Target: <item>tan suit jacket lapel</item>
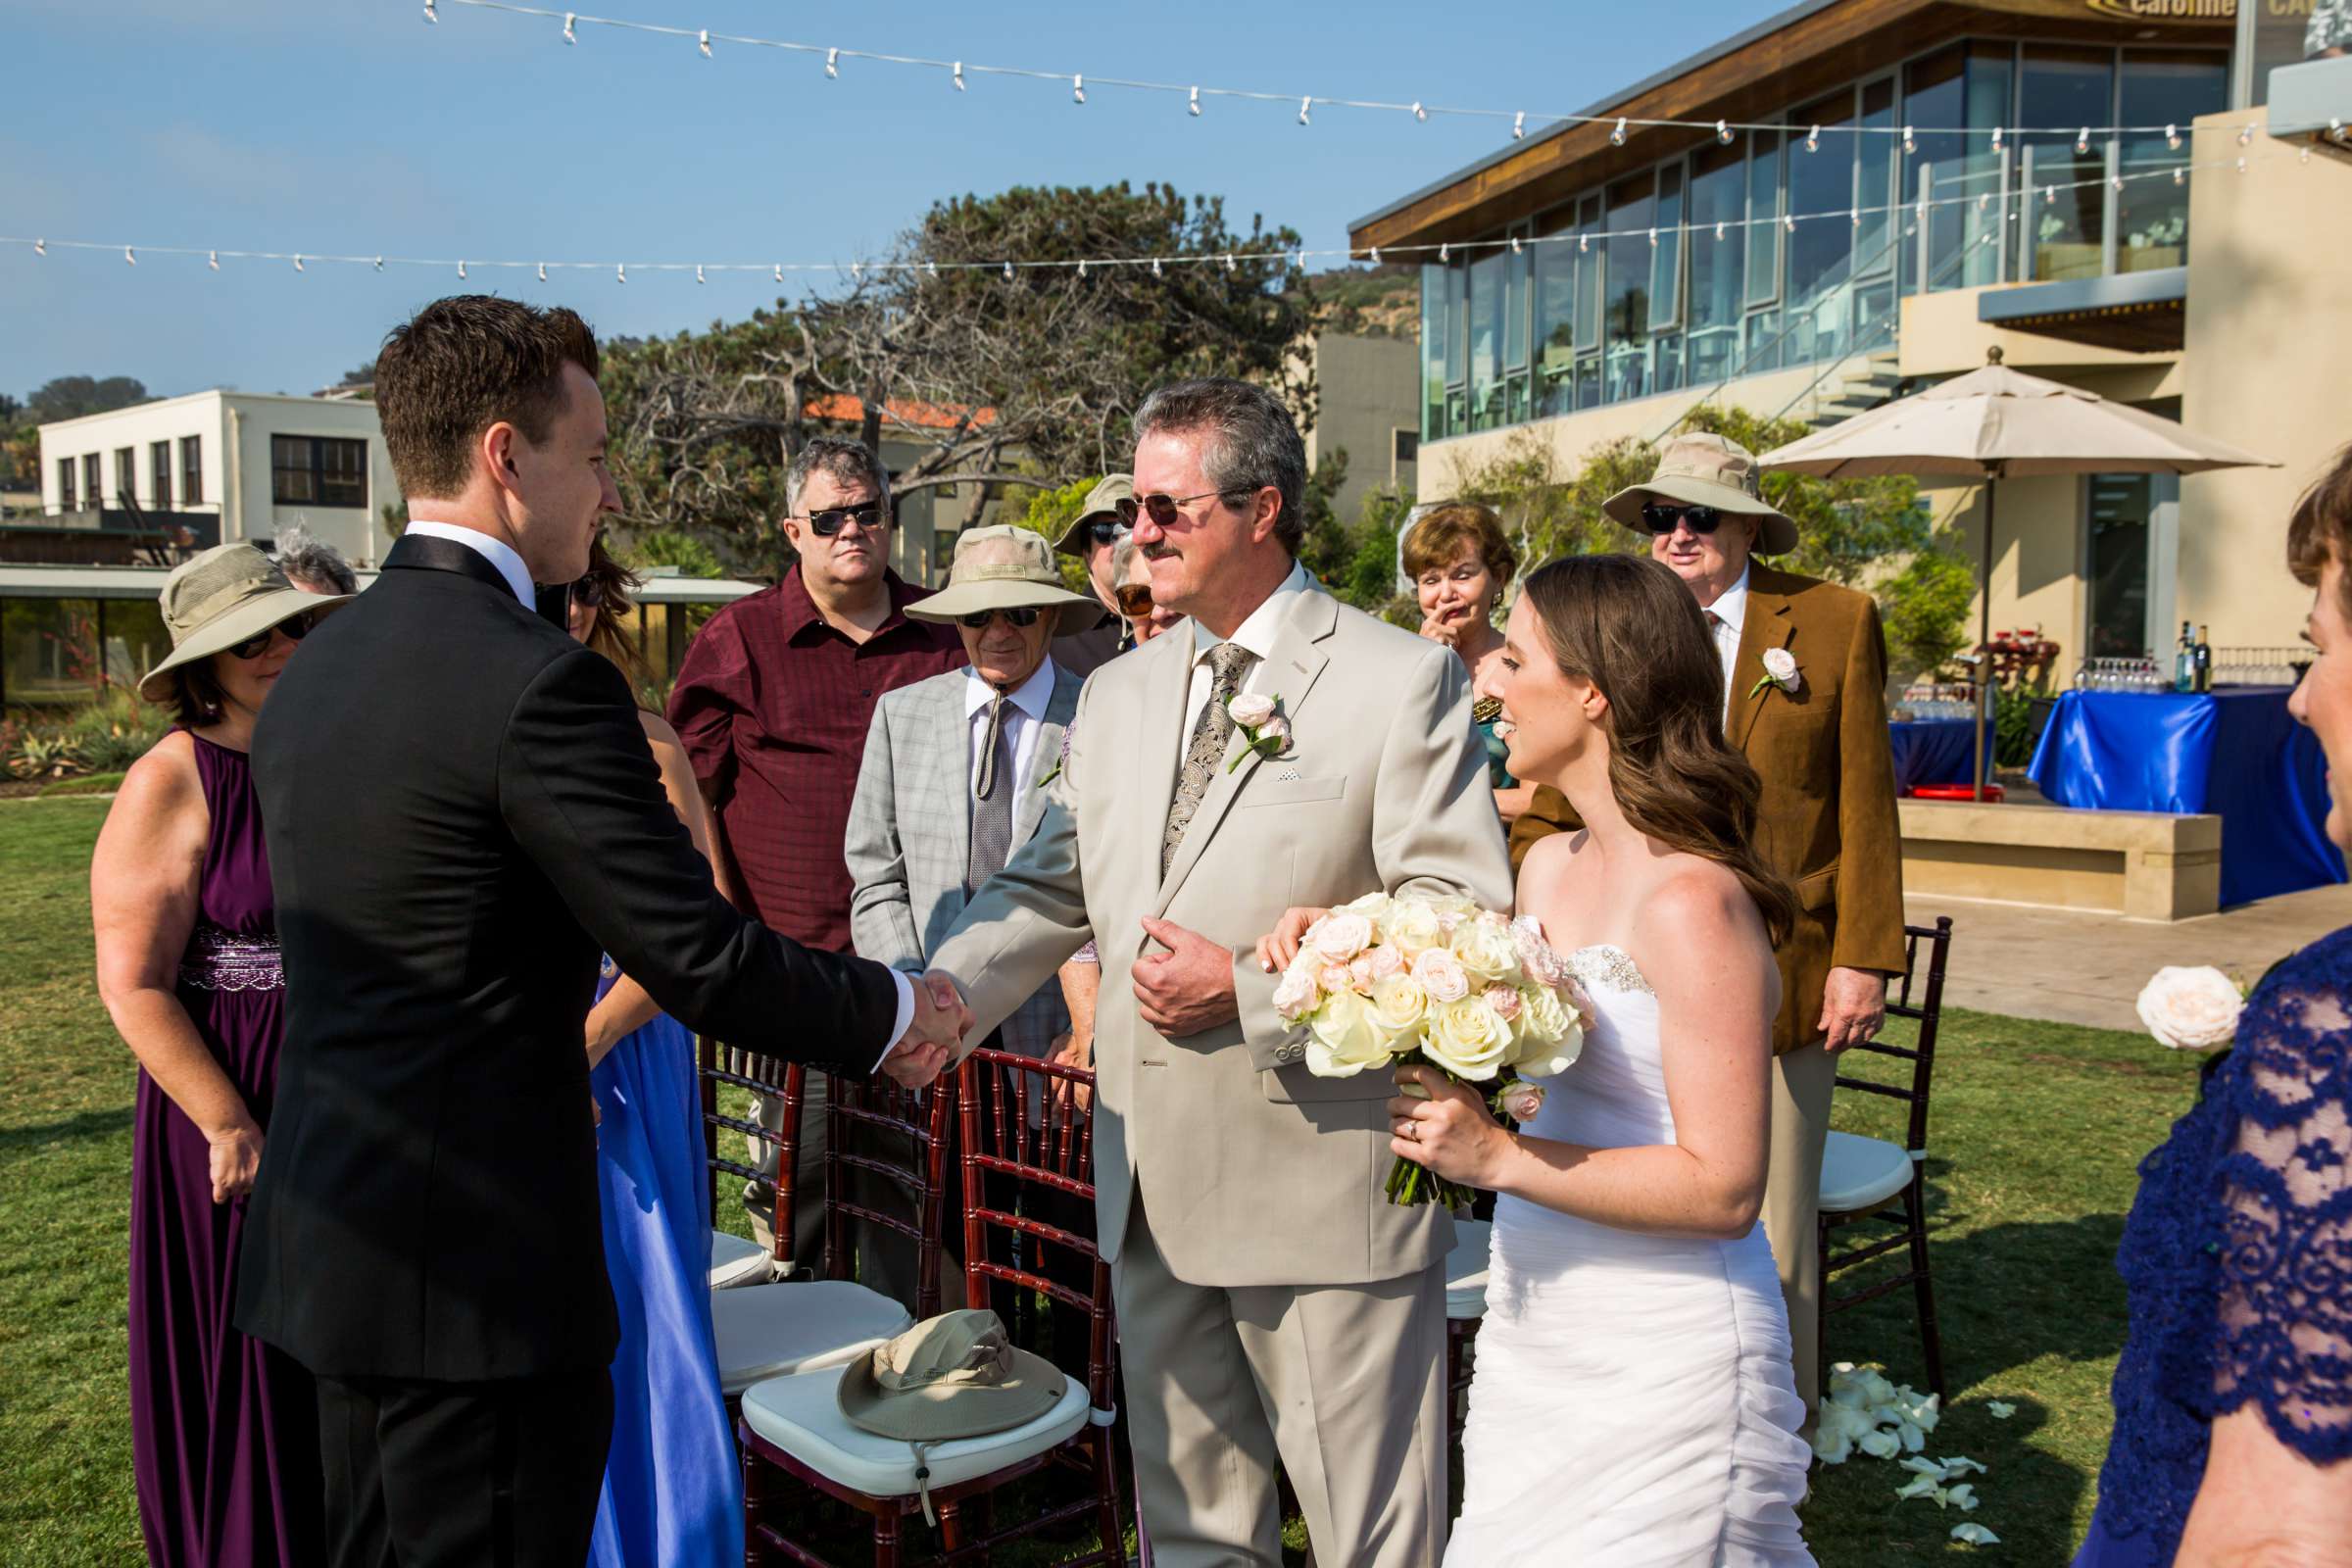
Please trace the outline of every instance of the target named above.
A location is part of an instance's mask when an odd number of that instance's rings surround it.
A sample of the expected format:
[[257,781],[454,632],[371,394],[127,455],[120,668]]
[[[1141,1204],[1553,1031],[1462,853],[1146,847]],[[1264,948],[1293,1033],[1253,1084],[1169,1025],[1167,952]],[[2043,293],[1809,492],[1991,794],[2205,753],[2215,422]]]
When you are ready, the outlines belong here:
[[[1256,689],[1280,699],[1280,711],[1294,722],[1329,660],[1318,645],[1332,634],[1338,620],[1337,600],[1312,587],[1302,594],[1283,620]],[[1188,827],[1154,900],[1154,916],[1162,915],[1204,850],[1224,815],[1264,759],[1252,751],[1229,768],[1220,767]],[[1158,826],[1165,832],[1165,802],[1172,801],[1175,785],[1172,767]],[[1227,752],[1228,763],[1244,741],[1237,729]]]
[[1772,695],[1771,688],[1755,689],[1764,672],[1761,656],[1768,648],[1788,648],[1796,634],[1788,596],[1764,585],[1768,575],[1760,569],[1751,569],[1747,604],[1738,653],[1734,662],[1727,738],[1732,748],[1742,751],[1766,702]]

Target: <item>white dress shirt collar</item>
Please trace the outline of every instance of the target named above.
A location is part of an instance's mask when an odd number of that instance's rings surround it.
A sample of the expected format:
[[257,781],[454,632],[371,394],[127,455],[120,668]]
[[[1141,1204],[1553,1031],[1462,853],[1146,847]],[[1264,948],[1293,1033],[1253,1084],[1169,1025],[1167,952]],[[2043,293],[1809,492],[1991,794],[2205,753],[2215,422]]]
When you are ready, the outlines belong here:
[[1255,656],[1261,664],[1269,660],[1283,617],[1289,612],[1296,598],[1309,591],[1312,582],[1302,564],[1295,564],[1292,571],[1244,620],[1230,639],[1220,639],[1197,617],[1191,621],[1195,649],[1194,662],[1198,666],[1220,642],[1231,641]]
[[1749,593],[1749,568],[1744,565],[1740,577],[1711,606],[1705,607],[1731,633],[1735,646],[1743,629],[1744,612]]
[[476,552],[496,567],[525,609],[536,610],[536,594],[529,570],[517,553],[504,542],[476,529],[461,525],[412,517],[406,526],[405,533],[455,541]]
[[[1007,695],[1011,705],[1033,721],[1043,722],[1052,700],[1056,678],[1055,664],[1049,653],[1029,678]],[[964,700],[967,719],[984,712],[999,692],[968,663],[965,667]]]

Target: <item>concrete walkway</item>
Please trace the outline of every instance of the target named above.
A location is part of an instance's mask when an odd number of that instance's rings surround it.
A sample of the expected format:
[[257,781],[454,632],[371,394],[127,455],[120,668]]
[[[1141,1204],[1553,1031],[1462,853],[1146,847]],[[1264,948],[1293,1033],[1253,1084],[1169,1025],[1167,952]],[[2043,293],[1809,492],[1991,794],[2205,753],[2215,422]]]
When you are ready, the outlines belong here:
[[1936,915],[1951,915],[1954,925],[1944,999],[1952,1005],[2004,1014],[2139,1032],[2134,1001],[2150,976],[2163,965],[2214,965],[2248,986],[2275,961],[2321,935],[2352,923],[2352,884],[2295,893],[2180,922],[2138,922],[2110,914],[1925,895],[1906,899],[1906,918],[1912,924],[1932,924]]

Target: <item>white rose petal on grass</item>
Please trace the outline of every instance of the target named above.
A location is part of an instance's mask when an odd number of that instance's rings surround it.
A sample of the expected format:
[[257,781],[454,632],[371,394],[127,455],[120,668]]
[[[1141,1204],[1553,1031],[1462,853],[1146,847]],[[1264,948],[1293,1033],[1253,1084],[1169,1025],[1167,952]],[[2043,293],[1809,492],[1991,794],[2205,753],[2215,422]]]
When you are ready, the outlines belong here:
[[1987,1400],[1985,1406],[1986,1411],[1993,1419],[2004,1420],[2011,1418],[2016,1412],[2017,1406],[2011,1402],[1999,1400]]
[[1334,912],[1316,923],[1309,940],[1315,952],[1328,960],[1346,963],[1373,945],[1373,923],[1361,913]]
[[1899,1441],[1895,1433],[1882,1428],[1873,1430],[1861,1438],[1858,1445],[1862,1451],[1874,1457],[1885,1459],[1892,1458],[1898,1450]]
[[2138,995],[2135,1010],[2157,1042],[2174,1050],[2210,1051],[2231,1043],[2244,1001],[2235,984],[2215,967],[2161,967]]
[[1895,1495],[1903,1501],[1930,1495],[1936,1490],[1936,1480],[1932,1476],[1918,1475],[1896,1490]]
[[1947,1477],[1958,1477],[1973,1473],[1982,1474],[1988,1473],[1986,1465],[1966,1456],[1946,1456],[1939,1460]]
[[1948,1478],[1945,1469],[1939,1461],[1923,1457],[1914,1457],[1901,1461],[1901,1467],[1938,1483]]
[[1802,682],[1793,654],[1783,648],[1774,648],[1763,651],[1762,661],[1767,673],[1775,683],[1788,692],[1794,692]]
[[1504,1063],[1514,1033],[1482,999],[1466,998],[1435,1008],[1421,1048],[1433,1062],[1461,1079],[1480,1083],[1494,1078]]
[[1269,695],[1245,693],[1236,696],[1228,702],[1228,712],[1236,724],[1245,728],[1260,728],[1275,714],[1276,707],[1274,699]]
[[1988,1529],[1973,1522],[1966,1522],[1954,1527],[1950,1534],[1950,1539],[1966,1544],[1984,1545],[1998,1544],[2000,1538]]
[[1965,1512],[1974,1511],[1979,1501],[1974,1495],[1973,1485],[1965,1483],[1940,1490],[1936,1495],[1937,1506],[1955,1508]]

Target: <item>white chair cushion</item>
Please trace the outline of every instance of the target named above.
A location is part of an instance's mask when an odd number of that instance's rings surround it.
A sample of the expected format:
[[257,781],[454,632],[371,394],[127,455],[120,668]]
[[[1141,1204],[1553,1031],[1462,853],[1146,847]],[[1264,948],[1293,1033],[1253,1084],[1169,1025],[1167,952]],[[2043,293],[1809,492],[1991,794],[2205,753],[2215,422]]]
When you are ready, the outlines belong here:
[[1456,1218],[1454,1247],[1446,1261],[1446,1314],[1449,1319],[1481,1319],[1485,1313],[1492,1227],[1490,1222]]
[[1911,1182],[1914,1164],[1905,1149],[1886,1141],[1831,1130],[1827,1136],[1821,1178],[1820,1208],[1832,1213],[1848,1213],[1868,1209],[1899,1192]]
[[711,1235],[709,1287],[714,1291],[766,1282],[771,1275],[772,1256],[751,1240],[713,1229]]
[[[764,1380],[744,1393],[741,1408],[746,1423],[764,1440],[837,1484],[871,1496],[896,1497],[917,1494],[915,1453],[910,1444],[864,1431],[849,1422],[837,1405],[837,1388],[845,1369],[838,1367]],[[981,1477],[1051,1449],[1086,1425],[1090,1408],[1084,1382],[1066,1377],[1063,1395],[1049,1411],[1025,1424],[995,1433],[945,1442],[924,1450],[933,1491]]]
[[898,1301],[853,1282],[824,1280],[756,1285],[714,1292],[711,1297],[714,1335],[723,1393],[732,1396],[762,1380],[843,1364],[912,1326],[913,1319]]

